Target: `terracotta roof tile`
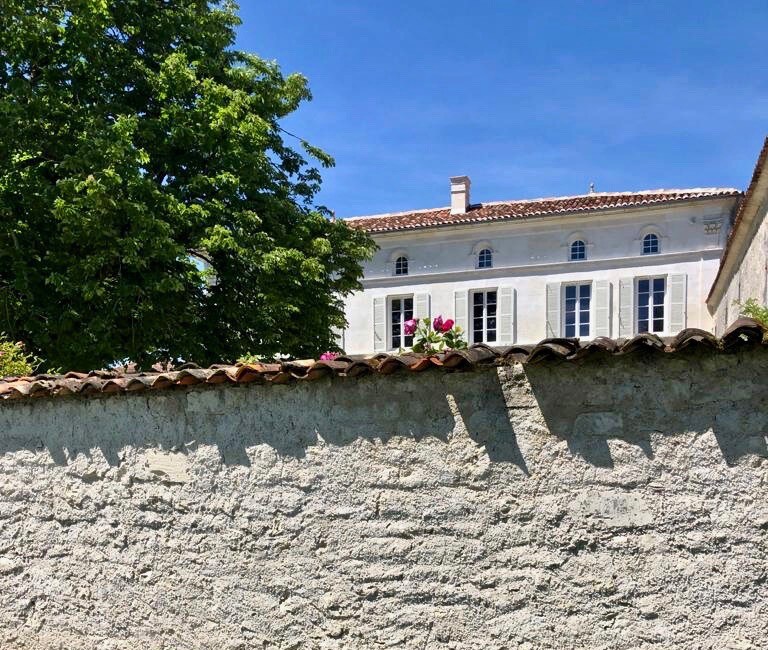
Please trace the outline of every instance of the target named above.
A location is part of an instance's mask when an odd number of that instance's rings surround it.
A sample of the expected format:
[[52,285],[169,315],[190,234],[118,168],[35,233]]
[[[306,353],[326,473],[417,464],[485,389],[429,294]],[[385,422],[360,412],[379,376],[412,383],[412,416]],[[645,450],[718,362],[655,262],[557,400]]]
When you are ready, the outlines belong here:
[[692,189],[654,190],[638,192],[608,193],[594,193],[576,196],[475,204],[468,207],[466,213],[452,215],[449,207],[346,219],[346,223],[351,227],[373,233],[390,232],[480,222],[523,219],[535,217],[596,212],[612,209],[676,202],[706,198],[735,197],[742,195],[739,190],[731,188],[694,188]]

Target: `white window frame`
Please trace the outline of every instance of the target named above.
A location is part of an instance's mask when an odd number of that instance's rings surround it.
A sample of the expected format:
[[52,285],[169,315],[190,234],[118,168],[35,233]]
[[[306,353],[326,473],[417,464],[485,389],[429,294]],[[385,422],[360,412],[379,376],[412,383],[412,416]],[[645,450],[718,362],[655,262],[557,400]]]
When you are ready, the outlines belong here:
[[[493,268],[493,259],[494,251],[489,247],[483,247],[477,252],[476,259],[476,268],[481,270],[485,270]],[[481,255],[487,251],[489,256],[489,263],[486,267],[481,265]]]
[[[595,303],[594,280],[584,280],[582,281],[565,282],[561,284],[561,325],[561,333],[564,338],[594,338]],[[589,311],[589,331],[585,336],[579,333],[581,323],[579,314],[582,310],[576,309],[575,333],[573,337],[569,337],[566,332],[566,287],[580,287],[588,284],[590,288]],[[577,288],[577,302],[579,298]]]
[[[640,253],[644,256],[656,255],[661,253],[661,236],[656,232],[647,232],[643,234],[640,240],[641,244],[641,249]],[[652,236],[656,238],[656,251],[645,251],[645,242],[646,238]]]
[[[588,246],[586,240],[579,237],[577,237],[568,243],[568,262],[580,262],[588,260]],[[583,249],[583,257],[579,258],[573,258],[573,247],[577,242],[581,242]]]
[[[412,341],[410,346],[405,344],[406,335],[404,333],[404,324],[406,320],[401,313],[400,324],[401,328],[400,339],[400,345],[393,347],[392,344],[393,335],[392,328],[393,323],[392,320],[392,304],[394,300],[399,300],[412,299],[411,318],[415,318],[415,294],[402,294],[400,295],[391,295],[386,297],[386,327],[387,341],[386,350],[397,350],[401,348],[408,348],[412,347]],[[404,307],[401,312],[405,311]]]
[[[409,275],[410,267],[410,258],[405,254],[399,254],[393,261],[393,275],[396,277],[403,277]],[[405,260],[405,272],[398,272],[398,264],[402,258]]]
[[474,336],[475,332],[474,321],[474,296],[477,294],[485,294],[492,291],[496,293],[496,313],[493,317],[497,320],[495,329],[496,335],[494,341],[487,341],[487,334],[488,330],[487,323],[488,318],[487,309],[487,296],[483,300],[483,317],[482,343],[493,344],[498,345],[500,325],[499,314],[499,292],[498,287],[486,287],[470,290],[469,293],[467,306],[468,328],[468,341],[469,345],[475,344]]
[[[668,274],[656,274],[654,275],[635,276],[633,290],[634,295],[633,304],[633,330],[636,335],[644,333],[651,333],[662,337],[668,333],[670,316],[669,293],[669,278]],[[640,306],[639,301],[640,296],[639,287],[639,283],[644,280],[648,280],[651,282],[656,279],[664,279],[663,319],[663,328],[659,331],[652,331],[650,328],[654,319],[651,311],[654,305],[649,301],[649,315],[648,319],[649,323],[649,329],[645,332],[640,332],[639,321],[639,310]],[[649,288],[651,288],[650,295],[653,296],[652,283]]]

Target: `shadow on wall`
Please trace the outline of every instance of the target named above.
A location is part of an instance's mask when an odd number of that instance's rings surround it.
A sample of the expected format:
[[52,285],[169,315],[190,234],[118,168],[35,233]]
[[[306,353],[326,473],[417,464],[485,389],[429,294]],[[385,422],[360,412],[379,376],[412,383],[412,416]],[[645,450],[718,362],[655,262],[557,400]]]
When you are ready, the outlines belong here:
[[321,442],[342,446],[360,439],[385,442],[399,435],[419,440],[430,437],[445,441],[462,426],[475,443],[484,447],[491,463],[511,463],[530,474],[517,438],[553,435],[566,441],[571,453],[598,467],[613,468],[609,442],[614,438],[638,446],[648,458],[653,458],[652,436],[713,432],[726,462],[732,465],[745,455],[768,456],[768,351],[760,348],[729,355],[686,353],[653,356],[640,352],[621,357],[590,358],[582,363],[564,362],[481,370],[465,373],[432,372],[304,382],[286,386],[249,385],[162,391],[152,394],[30,400],[0,404],[0,452],[47,449],[58,465],[98,447],[111,465],[118,466],[125,446],[183,451],[197,443],[217,446],[225,465],[250,465],[247,449],[266,444],[285,457],[302,458],[308,448]]
[[465,426],[468,434],[477,444],[485,446],[491,461],[516,463],[527,473],[510,421],[502,388],[494,368],[470,373],[429,372],[418,375],[375,376],[346,380],[321,380],[285,386],[248,385],[163,391],[148,395],[129,395],[82,398],[57,398],[0,404],[0,453],[22,449],[37,451],[47,448],[55,463],[65,465],[79,453],[89,455],[91,449],[99,448],[113,467],[121,463],[121,450],[127,446],[183,451],[196,443],[216,445],[226,465],[250,465],[247,448],[267,444],[286,457],[303,458],[308,448],[321,442],[342,446],[360,439],[387,441],[399,435],[417,440],[432,437],[446,442],[457,426]]
[[552,434],[566,440],[571,453],[598,467],[613,468],[609,441],[615,438],[638,446],[648,458],[653,458],[652,436],[713,432],[726,464],[733,465],[746,455],[768,456],[768,354],[763,347],[741,350],[735,354],[712,354],[688,350],[669,355],[653,351],[639,350],[626,357],[607,356],[589,358],[582,364],[564,363],[526,366],[526,374],[547,427]]

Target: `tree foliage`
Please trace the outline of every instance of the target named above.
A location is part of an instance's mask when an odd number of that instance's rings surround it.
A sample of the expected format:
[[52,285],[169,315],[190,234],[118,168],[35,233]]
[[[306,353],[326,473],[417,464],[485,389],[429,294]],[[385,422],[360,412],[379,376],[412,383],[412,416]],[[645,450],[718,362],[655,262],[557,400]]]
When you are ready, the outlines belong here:
[[[313,145],[287,139],[279,121],[311,98],[305,78],[297,74],[284,76],[276,63],[233,49],[236,8],[231,2],[195,0],[4,0],[0,20],[0,328],[57,366],[89,368],[127,357],[145,364],[154,359],[181,358],[202,363],[235,359],[243,353],[308,355],[334,347],[331,329],[344,326],[342,297],[359,287],[362,261],[373,252],[369,237],[333,220],[313,203],[321,181],[318,167],[333,165],[331,157]],[[216,275],[213,284],[190,255],[203,257]]]

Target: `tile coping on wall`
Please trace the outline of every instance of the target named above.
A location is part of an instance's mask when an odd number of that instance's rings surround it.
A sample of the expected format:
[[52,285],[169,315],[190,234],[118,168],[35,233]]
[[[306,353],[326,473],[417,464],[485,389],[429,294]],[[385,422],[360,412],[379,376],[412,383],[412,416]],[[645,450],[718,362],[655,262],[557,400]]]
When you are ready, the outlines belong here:
[[380,354],[371,357],[355,356],[342,356],[330,361],[303,360],[274,363],[249,363],[233,365],[214,365],[206,369],[189,363],[166,371],[130,372],[120,369],[94,371],[87,373],[72,372],[62,375],[41,375],[0,379],[0,401],[39,397],[61,397],[74,395],[119,394],[151,390],[165,390],[196,385],[238,385],[256,382],[278,384],[320,379],[331,376],[354,378],[372,374],[387,375],[400,371],[417,372],[438,368],[449,372],[520,363],[572,362],[638,353],[650,354],[650,358],[679,353],[688,349],[697,349],[713,354],[727,353],[758,345],[768,345],[767,329],[752,319],[742,318],[733,323],[720,339],[702,329],[686,328],[675,337],[661,338],[654,334],[641,334],[629,339],[599,338],[585,342],[570,338],[548,338],[535,345],[514,345],[510,347],[494,347],[483,344],[475,344],[465,350],[453,350],[430,356],[412,353],[394,355]]

